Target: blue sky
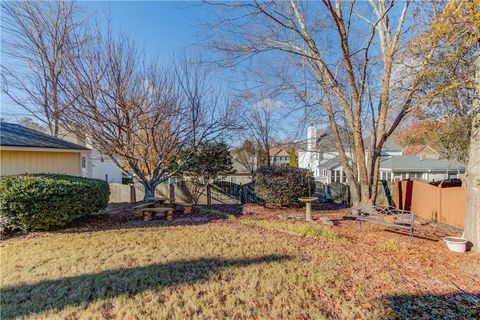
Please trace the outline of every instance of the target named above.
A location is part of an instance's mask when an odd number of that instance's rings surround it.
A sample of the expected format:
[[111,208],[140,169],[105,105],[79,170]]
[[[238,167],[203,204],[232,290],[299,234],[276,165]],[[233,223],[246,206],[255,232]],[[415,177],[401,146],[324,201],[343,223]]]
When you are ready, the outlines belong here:
[[209,12],[209,8],[199,2],[165,1],[141,1],[137,2],[127,1],[118,1],[114,2],[100,1],[96,2],[88,1],[84,1],[79,4],[84,7],[87,12],[95,12],[100,22],[106,23],[109,16],[113,32],[126,34],[136,41],[139,46],[145,49],[146,53],[150,56],[155,56],[167,60],[174,54],[179,54],[182,50],[190,48],[201,38],[201,31],[199,25],[202,20],[208,18]]
[[[185,50],[192,50],[201,37],[200,21],[209,17],[209,8],[199,2],[144,1],[140,2],[124,1],[109,2],[105,1],[82,1],[78,3],[86,15],[95,16],[101,25],[106,26],[109,20],[113,32],[117,34],[124,34],[135,40],[139,47],[144,50],[148,58],[154,57],[166,62],[175,55],[180,55]],[[22,109],[17,107],[2,93],[1,102],[1,115],[8,120],[14,121],[20,117],[24,116]],[[11,62],[2,55],[3,63],[7,64]],[[2,37],[7,36],[2,31]]]
[[[203,57],[206,51],[198,47],[199,42],[205,42],[207,31],[201,24],[211,21],[214,15],[212,6],[206,5],[199,1],[194,2],[180,1],[143,1],[139,2],[129,1],[81,1],[77,3],[82,9],[84,14],[96,19],[105,28],[109,21],[112,32],[117,35],[124,34],[134,40],[140,49],[144,50],[147,58],[156,58],[161,62],[167,63],[175,56],[181,56],[185,50],[189,50],[190,56],[200,52]],[[244,89],[253,85],[243,76],[235,75],[235,70],[229,70],[215,73],[216,83],[223,88],[230,85],[239,88]],[[23,109],[13,103],[9,98],[2,94],[1,101],[1,116],[8,121],[15,122],[20,118],[27,116],[31,118]],[[292,113],[288,118],[283,120],[282,131],[297,128],[292,123],[298,120]],[[7,65],[11,62],[2,55],[3,63]],[[2,31],[2,37],[6,36]],[[22,66],[15,66],[16,69]]]

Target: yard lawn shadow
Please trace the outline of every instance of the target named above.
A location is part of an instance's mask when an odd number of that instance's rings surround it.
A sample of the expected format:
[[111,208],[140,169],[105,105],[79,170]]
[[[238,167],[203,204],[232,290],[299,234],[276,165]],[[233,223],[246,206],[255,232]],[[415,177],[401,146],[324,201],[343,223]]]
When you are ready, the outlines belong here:
[[394,312],[394,319],[448,319],[469,320],[480,319],[480,292],[472,294],[456,293],[441,295],[437,294],[410,295],[406,294],[387,297],[387,300]]
[[163,264],[156,264],[140,267],[103,271],[99,273],[81,275],[54,280],[48,280],[33,284],[5,287],[0,289],[2,304],[0,319],[10,319],[37,314],[49,310],[59,311],[68,306],[77,306],[90,303],[100,299],[104,299],[126,294],[133,295],[153,289],[157,289],[184,284],[189,284],[208,279],[211,274],[218,272],[220,268],[241,267],[256,264],[287,260],[292,256],[272,255],[262,257],[226,260],[222,259],[200,259],[188,261],[176,261]]

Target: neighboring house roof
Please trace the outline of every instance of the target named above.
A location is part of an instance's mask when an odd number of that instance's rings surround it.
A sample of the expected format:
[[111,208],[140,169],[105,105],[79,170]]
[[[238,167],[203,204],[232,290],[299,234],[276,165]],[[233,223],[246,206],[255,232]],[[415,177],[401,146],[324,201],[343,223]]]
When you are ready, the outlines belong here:
[[[316,129],[316,150],[320,152],[337,152],[337,149],[334,135],[330,127],[326,128]],[[351,133],[346,130],[347,129],[340,128],[340,138],[344,146],[347,152],[351,145]],[[308,137],[307,140],[298,143],[298,151],[308,151]]]
[[[317,150],[324,152],[336,152],[337,150],[335,138],[334,134],[330,128],[323,129],[318,129],[317,132],[317,143],[316,141]],[[340,128],[340,138],[344,147],[348,151],[352,144],[352,138],[351,133],[344,129]]]
[[270,149],[270,155],[271,157],[276,156],[290,156],[290,153],[288,152],[284,149],[280,147],[274,147]]
[[[465,165],[454,161],[451,162],[445,159],[438,159],[424,158],[417,156],[409,156],[400,155],[396,156],[392,156],[380,162],[380,169],[388,169],[394,171],[423,171],[421,172],[430,171],[439,171],[456,170],[465,171]],[[332,170],[342,165],[338,157],[335,157],[319,164],[317,168],[323,168],[328,170]]]
[[383,146],[382,151],[387,152],[399,152],[403,151],[403,148],[390,138],[386,141],[385,142]]
[[428,145],[409,145],[404,148],[403,153],[405,155],[415,155],[419,156],[422,155],[431,158],[435,159],[439,159],[440,155],[439,152],[434,149]]
[[68,141],[54,137],[26,127],[16,124],[1,122],[0,127],[0,146],[25,147],[47,148],[60,149],[89,150],[89,149],[80,145],[72,143]]
[[435,171],[458,170],[465,171],[465,165],[454,161],[450,161],[445,159],[432,159],[423,157],[415,156],[407,156],[404,155],[400,156],[392,156],[380,162],[380,169],[389,169],[393,171],[428,171],[430,170]]
[[319,164],[318,167],[318,168],[322,168],[330,170],[332,170],[342,165],[338,157],[336,157],[331,159],[330,159]]
[[[329,126],[328,128],[316,129],[316,136],[317,138],[316,143],[316,150],[323,152],[337,152],[336,142],[332,131]],[[340,138],[345,149],[347,153],[353,144],[353,138],[351,132],[344,128],[340,128]],[[401,152],[403,148],[393,141],[393,139],[388,139],[383,146],[382,151],[387,152]],[[306,140],[299,145],[299,149],[302,151],[308,151],[307,146],[308,144]],[[369,149],[369,139],[367,136],[364,140],[365,149]]]

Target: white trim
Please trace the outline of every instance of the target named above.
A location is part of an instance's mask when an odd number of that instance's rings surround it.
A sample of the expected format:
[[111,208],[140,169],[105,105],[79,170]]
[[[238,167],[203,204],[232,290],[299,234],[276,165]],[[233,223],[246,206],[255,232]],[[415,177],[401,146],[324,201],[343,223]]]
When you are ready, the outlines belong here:
[[0,151],[15,151],[36,152],[71,152],[76,153],[89,152],[92,150],[86,149],[71,149],[51,148],[31,147],[8,146],[7,146],[0,146]]

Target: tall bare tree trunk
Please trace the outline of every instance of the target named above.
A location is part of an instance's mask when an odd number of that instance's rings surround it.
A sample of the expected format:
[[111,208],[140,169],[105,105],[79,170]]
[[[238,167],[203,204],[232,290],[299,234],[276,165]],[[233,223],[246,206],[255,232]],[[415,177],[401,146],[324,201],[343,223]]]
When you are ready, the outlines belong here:
[[144,187],[144,199],[142,200],[146,201],[155,197],[155,190],[157,185],[150,182],[146,183],[147,182],[142,182],[142,183]]
[[473,251],[480,252],[480,56],[477,56],[475,64],[475,95],[473,103],[472,113],[473,115],[472,120],[471,139],[470,144],[469,159],[466,170],[467,204],[467,212],[465,220],[464,237],[471,242]]

